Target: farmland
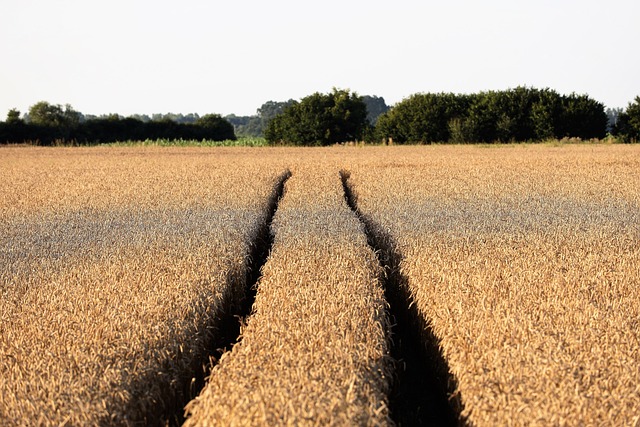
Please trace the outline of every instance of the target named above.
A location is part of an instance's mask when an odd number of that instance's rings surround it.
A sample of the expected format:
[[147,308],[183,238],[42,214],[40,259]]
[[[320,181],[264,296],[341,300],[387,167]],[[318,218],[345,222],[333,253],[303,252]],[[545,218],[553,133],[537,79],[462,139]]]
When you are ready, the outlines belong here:
[[193,415],[186,425],[228,425],[234,422],[252,425],[276,425],[284,420],[323,425],[384,425],[388,420],[386,394],[390,384],[387,342],[388,325],[382,287],[378,280],[380,267],[357,218],[346,204],[338,174],[325,174],[325,168],[308,167],[293,169],[272,225],[275,240],[269,261],[265,264],[254,306],[255,313],[244,328],[242,342],[215,368],[201,397],[189,408]]
[[190,397],[191,378],[207,358],[224,314],[243,298],[249,259],[260,228],[266,226],[269,202],[281,170],[253,168],[251,176],[234,174],[241,166],[228,156],[221,167],[218,157],[187,151],[65,150],[57,151],[2,150],[3,198],[0,227],[1,290],[0,379],[0,418],[3,424],[84,425],[153,423],[158,413],[168,416],[175,402],[186,402]]
[[181,423],[186,414],[186,425],[375,425],[466,422],[473,425],[634,425],[640,421],[640,151],[637,146],[579,145],[506,145],[494,146],[356,147],[299,148],[185,147],[0,148],[0,423],[4,425],[131,425]]
[[599,147],[513,147],[483,149],[465,147],[433,149],[429,156],[415,152],[392,165],[357,167],[351,170],[351,182],[358,206],[382,249],[386,250],[422,320],[436,337],[443,355],[463,405],[462,415],[476,425],[632,425],[637,422],[640,408],[639,283],[640,251],[640,166],[637,148]]

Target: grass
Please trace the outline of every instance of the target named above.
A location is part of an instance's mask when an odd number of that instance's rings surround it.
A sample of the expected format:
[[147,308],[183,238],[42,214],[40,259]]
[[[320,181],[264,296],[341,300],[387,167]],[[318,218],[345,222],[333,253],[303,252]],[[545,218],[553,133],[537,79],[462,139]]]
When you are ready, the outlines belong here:
[[[257,147],[268,146],[266,139],[259,137],[239,137],[234,140],[223,140],[219,141],[213,140],[163,139],[130,140],[105,143],[87,142],[79,143],[74,140],[69,141],[65,140],[55,140],[49,145],[55,147],[94,147],[98,146],[107,147],[126,147],[147,146],[170,147]],[[13,147],[20,146],[50,146],[44,145],[39,141],[27,141],[18,144],[10,143],[0,143],[0,147],[5,146]]]
[[162,139],[138,141],[126,141],[104,144],[103,145],[115,147],[155,146],[166,147],[189,147],[193,146],[202,147],[260,147],[268,145],[266,139],[259,137],[239,137],[238,139],[234,140],[212,141],[214,140],[174,140]]

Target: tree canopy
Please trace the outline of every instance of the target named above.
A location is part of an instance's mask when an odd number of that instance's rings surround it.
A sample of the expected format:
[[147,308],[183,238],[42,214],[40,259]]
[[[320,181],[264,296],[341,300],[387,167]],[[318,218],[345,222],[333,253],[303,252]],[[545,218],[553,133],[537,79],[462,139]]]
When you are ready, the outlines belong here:
[[41,101],[30,107],[28,115],[28,122],[37,125],[70,129],[76,126],[80,123],[81,114],[73,109],[69,104],[66,104],[64,108],[60,105],[54,105],[45,101]]
[[180,139],[203,140],[236,140],[233,125],[217,114],[208,114],[201,117],[196,115],[184,116],[180,114],[154,115],[155,120],[144,121],[135,117],[125,118],[116,114],[88,118],[76,111],[68,104],[64,107],[42,101],[31,106],[24,120],[20,119],[20,112],[14,109],[8,112],[6,123],[0,122],[0,143],[15,142],[37,142],[44,145],[49,145],[57,141],[82,144],[89,143],[101,143],[132,140],[163,139],[176,140]]
[[619,114],[617,122],[614,128],[614,134],[621,137],[626,142],[640,142],[640,96],[636,96],[634,102],[630,103],[625,111]]
[[265,131],[265,138],[272,144],[283,143],[297,145],[326,145],[351,141],[362,140],[368,127],[367,118],[367,108],[361,97],[347,90],[334,89],[331,93],[323,94],[318,92],[304,98],[298,102],[294,102],[269,121]]
[[362,99],[366,106],[367,110],[367,119],[370,125],[375,125],[379,116],[389,111],[390,107],[386,103],[383,97],[364,95]]
[[330,93],[315,93],[299,100],[269,101],[262,104],[253,116],[207,114],[201,117],[197,114],[163,114],[123,116],[113,114],[98,116],[84,115],[69,105],[51,104],[43,100],[33,105],[22,118],[18,109],[10,109],[4,122],[0,122],[0,143],[15,142],[38,142],[45,145],[55,142],[98,143],[128,140],[161,139],[203,139],[214,140],[235,139],[236,135],[247,136],[264,136],[270,144],[311,145],[324,145],[354,141],[392,141],[396,143],[454,143],[532,141],[563,138],[600,139],[610,133],[625,142],[640,142],[640,95],[625,109],[605,109],[603,104],[581,94],[562,95],[551,89],[518,88],[469,94],[437,93],[420,93],[412,95],[392,107],[387,106],[383,97],[361,96],[354,92],[334,88]]
[[561,95],[551,89],[517,88],[504,91],[493,91],[467,95],[440,93],[416,94],[404,100],[378,119],[375,135],[378,140],[391,140],[398,143],[530,141],[554,138],[575,137],[584,139],[603,138],[606,134],[608,119],[602,104],[584,95]]
[[6,123],[9,124],[13,124],[18,123],[23,121],[20,117],[20,111],[15,108],[8,111],[7,116]]

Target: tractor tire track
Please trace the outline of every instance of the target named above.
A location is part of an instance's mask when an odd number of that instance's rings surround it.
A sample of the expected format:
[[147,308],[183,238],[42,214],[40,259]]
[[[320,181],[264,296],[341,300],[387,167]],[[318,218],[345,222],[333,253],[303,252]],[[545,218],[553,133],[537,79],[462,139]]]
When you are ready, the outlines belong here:
[[441,351],[438,338],[434,334],[427,319],[423,318],[418,312],[415,304],[411,304],[411,296],[407,278],[400,270],[402,256],[399,252],[392,236],[374,221],[359,210],[350,178],[350,172],[342,170],[340,174],[347,203],[363,224],[369,245],[373,248],[386,274],[383,280],[391,324],[391,355],[394,361],[395,373],[394,381],[389,400],[391,417],[398,426],[453,426],[466,424],[461,418],[462,404],[455,393],[456,382]]

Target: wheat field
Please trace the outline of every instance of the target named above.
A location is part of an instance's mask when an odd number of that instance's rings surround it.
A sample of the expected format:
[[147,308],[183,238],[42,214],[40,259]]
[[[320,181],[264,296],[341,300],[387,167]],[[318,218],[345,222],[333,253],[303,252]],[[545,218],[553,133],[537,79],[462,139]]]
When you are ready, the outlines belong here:
[[59,150],[7,148],[0,155],[2,205],[0,209],[0,292],[0,425],[136,425],[160,422],[157,416],[172,411],[173,402],[190,399],[189,381],[198,366],[223,311],[242,297],[247,261],[257,230],[267,215],[267,205],[279,170],[253,167],[251,175],[239,173],[253,153],[224,155],[185,150]]
[[359,207],[381,239],[400,257],[399,270],[406,279],[410,297],[435,333],[447,364],[457,383],[456,391],[465,407],[461,415],[474,425],[637,425],[640,412],[640,158],[637,147],[585,146],[553,147],[517,146],[496,148],[442,147],[410,152],[393,165],[357,167],[350,172]]
[[[130,147],[53,148],[0,147],[0,425],[158,425],[182,423],[192,425],[390,425],[405,422],[401,413],[412,399],[396,391],[404,364],[422,364],[433,371],[461,425],[638,425],[640,421],[640,150],[636,145],[562,145],[280,148]],[[402,353],[398,344],[404,337],[402,328],[416,333],[419,359]],[[217,349],[229,317],[242,324],[220,358]],[[252,304],[248,313],[235,314],[244,300]],[[197,377],[208,376],[201,391]]]
[[386,398],[390,378],[387,343],[388,324],[382,287],[379,282],[380,268],[359,221],[346,204],[338,171],[331,174],[323,167],[305,165],[305,168],[293,168],[272,225],[274,245],[259,282],[254,311],[243,331],[242,341],[214,368],[204,391],[188,408],[191,416],[185,425],[385,425],[389,422]]

